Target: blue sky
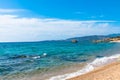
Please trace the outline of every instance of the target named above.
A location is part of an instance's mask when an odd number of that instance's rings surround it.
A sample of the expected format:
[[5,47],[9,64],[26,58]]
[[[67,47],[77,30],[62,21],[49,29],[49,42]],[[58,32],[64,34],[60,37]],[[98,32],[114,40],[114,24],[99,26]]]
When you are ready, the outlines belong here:
[[118,0],[0,0],[0,36],[2,36],[2,39],[1,37],[0,42],[26,41],[32,41],[51,40],[66,39],[66,38],[78,36],[93,35],[99,35],[115,33],[119,33],[120,29],[120,21],[119,23],[120,17],[120,9],[119,11],[120,5],[119,6],[120,1]]
[[0,8],[15,9],[15,8],[18,9],[18,8],[22,9],[26,9],[31,11],[38,15],[44,16],[46,17],[59,18],[66,19],[83,20],[94,20],[92,19],[99,20],[119,20],[120,18],[117,17],[120,17],[120,9],[119,11],[120,5],[119,6],[120,2],[119,0],[0,0]]

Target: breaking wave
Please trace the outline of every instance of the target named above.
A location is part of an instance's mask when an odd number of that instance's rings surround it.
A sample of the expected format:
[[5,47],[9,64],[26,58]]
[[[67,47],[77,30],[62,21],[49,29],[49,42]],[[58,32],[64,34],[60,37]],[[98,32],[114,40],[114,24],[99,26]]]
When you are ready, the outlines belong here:
[[62,75],[54,76],[49,79],[50,80],[64,80],[77,76],[87,73],[93,70],[98,67],[105,65],[118,60],[120,58],[120,54],[116,54],[116,55],[109,56],[107,57],[97,58],[93,61],[92,62],[87,64],[83,69],[79,70],[76,72],[66,74]]

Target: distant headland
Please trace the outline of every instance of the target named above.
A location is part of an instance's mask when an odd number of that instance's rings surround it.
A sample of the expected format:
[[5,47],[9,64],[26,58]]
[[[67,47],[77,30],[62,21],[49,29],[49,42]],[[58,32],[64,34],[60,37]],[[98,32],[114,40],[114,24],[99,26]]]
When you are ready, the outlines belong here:
[[89,36],[77,37],[67,39],[65,40],[70,41],[74,43],[86,41],[95,43],[102,42],[120,42],[120,34],[110,34],[108,35],[93,35]]

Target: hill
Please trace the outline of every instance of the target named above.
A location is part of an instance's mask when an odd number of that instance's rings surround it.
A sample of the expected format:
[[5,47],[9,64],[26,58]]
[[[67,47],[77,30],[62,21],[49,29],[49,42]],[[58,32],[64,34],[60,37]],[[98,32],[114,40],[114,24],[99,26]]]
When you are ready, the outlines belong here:
[[108,35],[95,35],[89,36],[79,37],[69,38],[65,40],[69,41],[76,40],[80,42],[85,41],[89,41],[92,42],[90,41],[102,40],[106,40],[107,38],[107,40],[111,38],[118,37],[120,36],[120,34],[110,34]]

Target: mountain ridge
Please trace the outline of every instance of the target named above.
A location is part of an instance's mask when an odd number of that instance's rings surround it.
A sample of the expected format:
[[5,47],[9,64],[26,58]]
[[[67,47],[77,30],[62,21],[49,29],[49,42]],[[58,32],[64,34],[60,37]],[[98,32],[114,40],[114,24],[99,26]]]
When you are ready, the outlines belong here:
[[93,35],[80,37],[76,37],[65,39],[68,41],[74,40],[81,41],[88,41],[99,40],[103,40],[103,39],[115,37],[120,36],[120,33],[116,34],[112,34],[106,35]]

